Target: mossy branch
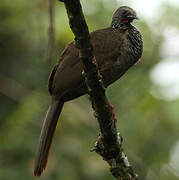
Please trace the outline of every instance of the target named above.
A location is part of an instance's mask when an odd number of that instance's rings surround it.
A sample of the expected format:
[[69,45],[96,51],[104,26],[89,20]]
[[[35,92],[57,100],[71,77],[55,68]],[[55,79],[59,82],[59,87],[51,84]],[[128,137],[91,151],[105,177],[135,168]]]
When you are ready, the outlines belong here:
[[[121,180],[132,180],[137,179],[137,177],[129,163],[127,158],[122,149],[122,138],[118,132],[117,134],[117,129],[115,125],[115,118],[112,112],[111,106],[105,94],[105,89],[99,72],[95,63],[95,58],[93,55],[93,49],[88,28],[82,10],[81,5],[79,0],[59,0],[64,2],[67,12],[70,26],[75,36],[75,41],[77,48],[79,48],[80,55],[83,65],[85,78],[93,108],[95,112],[95,115],[99,123],[100,129],[100,134],[96,143],[92,151],[94,151],[101,155],[104,160],[107,161],[110,166],[110,170],[112,174],[116,179]],[[125,73],[125,67],[123,72],[121,74]]]

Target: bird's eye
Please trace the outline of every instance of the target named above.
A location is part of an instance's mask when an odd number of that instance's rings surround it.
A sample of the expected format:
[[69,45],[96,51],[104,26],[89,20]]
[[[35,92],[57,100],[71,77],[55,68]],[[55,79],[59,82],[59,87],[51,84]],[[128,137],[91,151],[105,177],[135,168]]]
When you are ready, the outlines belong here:
[[123,23],[128,23],[129,21],[129,19],[125,19],[124,18]]

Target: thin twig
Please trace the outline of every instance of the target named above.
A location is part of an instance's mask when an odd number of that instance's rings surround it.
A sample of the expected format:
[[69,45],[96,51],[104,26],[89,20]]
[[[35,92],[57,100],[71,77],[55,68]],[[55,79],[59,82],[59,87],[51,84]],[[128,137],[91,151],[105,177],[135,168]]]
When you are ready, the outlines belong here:
[[45,61],[50,62],[52,55],[53,51],[54,39],[54,0],[48,0],[48,5],[49,17],[49,21],[48,36],[48,41],[46,51],[45,57]]

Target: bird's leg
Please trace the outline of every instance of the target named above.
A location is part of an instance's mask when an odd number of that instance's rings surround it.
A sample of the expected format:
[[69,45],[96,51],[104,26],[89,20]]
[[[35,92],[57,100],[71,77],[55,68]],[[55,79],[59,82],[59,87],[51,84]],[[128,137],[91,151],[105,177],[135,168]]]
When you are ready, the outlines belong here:
[[113,120],[114,120],[115,124],[115,129],[117,126],[117,119],[115,118],[114,107],[110,102],[111,101],[108,101],[109,105],[110,106],[112,111],[112,115],[110,119]]

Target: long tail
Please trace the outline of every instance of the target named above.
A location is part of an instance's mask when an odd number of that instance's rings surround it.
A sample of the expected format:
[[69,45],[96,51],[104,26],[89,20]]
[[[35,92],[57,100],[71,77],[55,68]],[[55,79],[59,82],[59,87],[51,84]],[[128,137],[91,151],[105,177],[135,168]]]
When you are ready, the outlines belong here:
[[62,109],[64,103],[56,100],[52,100],[51,104],[48,110],[44,121],[39,140],[39,143],[38,148],[36,154],[34,168],[34,175],[36,176],[40,176],[43,171],[44,170],[45,170],[48,158],[48,156],[54,133],[56,128],[57,122]]

